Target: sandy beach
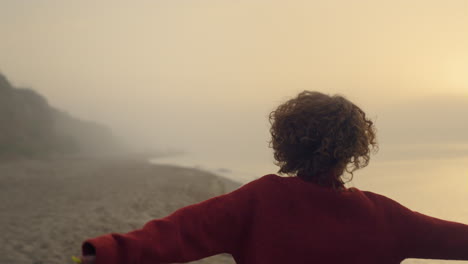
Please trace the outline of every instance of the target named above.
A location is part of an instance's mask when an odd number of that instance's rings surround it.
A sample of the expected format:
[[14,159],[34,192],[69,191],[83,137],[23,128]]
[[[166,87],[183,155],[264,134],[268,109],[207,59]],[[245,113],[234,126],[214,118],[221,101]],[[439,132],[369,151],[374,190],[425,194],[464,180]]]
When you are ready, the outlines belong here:
[[[238,183],[198,170],[166,165],[157,165],[130,159],[75,159],[11,161],[0,163],[0,264],[59,264],[71,263],[70,255],[80,255],[80,246],[83,239],[113,232],[124,233],[139,228],[150,220],[163,217],[184,206],[198,202],[233,190],[240,186]],[[219,255],[192,263],[235,263],[229,255]]]

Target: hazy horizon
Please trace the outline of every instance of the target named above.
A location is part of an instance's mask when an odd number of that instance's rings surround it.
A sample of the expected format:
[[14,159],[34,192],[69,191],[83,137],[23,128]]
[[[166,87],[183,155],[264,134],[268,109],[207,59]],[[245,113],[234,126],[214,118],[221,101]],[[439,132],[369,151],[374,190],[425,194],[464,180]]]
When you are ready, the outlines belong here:
[[162,149],[179,149],[191,151],[221,151],[231,148],[266,148],[268,139],[267,115],[276,105],[304,90],[315,90],[330,94],[342,94],[363,108],[377,123],[381,144],[437,141],[432,143],[468,143],[468,122],[461,122],[468,115],[468,34],[461,34],[468,29],[468,3],[464,1],[352,1],[311,2],[307,1],[236,1],[138,1],[134,2],[116,1],[12,1],[2,0],[0,12],[0,32],[2,39],[0,54],[0,69],[14,84],[33,88],[48,98],[51,104],[81,118],[106,124],[130,143]]
[[49,0],[37,1],[3,1],[0,11],[0,33],[3,39],[0,51],[0,69],[14,85],[33,88],[44,95],[51,104],[77,117],[102,123],[108,126],[127,143],[140,149],[177,150],[194,153],[213,152],[219,154],[268,153],[269,127],[267,116],[278,104],[304,90],[314,90],[329,94],[340,94],[359,105],[376,124],[382,157],[388,152],[388,159],[403,157],[407,159],[423,156],[460,157],[468,155],[465,147],[468,143],[468,76],[468,34],[462,34],[468,27],[468,3],[464,1],[391,1],[333,1],[321,2],[299,1],[282,2],[278,1],[199,1],[195,2],[179,1],[82,1],[73,3]]

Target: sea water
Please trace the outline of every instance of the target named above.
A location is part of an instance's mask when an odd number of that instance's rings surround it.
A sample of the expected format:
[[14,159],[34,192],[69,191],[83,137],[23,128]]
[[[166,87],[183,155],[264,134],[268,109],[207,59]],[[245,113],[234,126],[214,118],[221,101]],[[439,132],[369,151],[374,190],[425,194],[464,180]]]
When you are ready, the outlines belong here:
[[274,165],[273,160],[263,153],[259,155],[254,155],[250,152],[237,155],[227,152],[222,153],[216,152],[200,152],[198,153],[190,152],[165,156],[151,159],[151,163],[174,165],[206,171],[232,180],[244,184],[267,174],[275,173],[278,171],[278,167]]

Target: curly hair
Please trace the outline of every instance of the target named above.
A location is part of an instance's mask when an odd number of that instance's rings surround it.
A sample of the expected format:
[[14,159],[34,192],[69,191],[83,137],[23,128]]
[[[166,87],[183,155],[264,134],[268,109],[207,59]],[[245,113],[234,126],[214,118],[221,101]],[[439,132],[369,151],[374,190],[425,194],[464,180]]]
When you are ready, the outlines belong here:
[[353,172],[368,165],[370,158],[370,147],[378,152],[378,145],[376,141],[376,130],[372,121],[366,118],[366,114],[357,106],[341,95],[330,96],[316,91],[303,91],[293,98],[280,105],[269,115],[271,139],[270,144],[274,151],[275,164],[280,167],[278,173],[298,177],[309,182],[314,182],[323,186],[331,186],[336,190],[343,190],[344,183],[341,176],[345,171],[351,174],[351,178],[348,182],[352,180]]

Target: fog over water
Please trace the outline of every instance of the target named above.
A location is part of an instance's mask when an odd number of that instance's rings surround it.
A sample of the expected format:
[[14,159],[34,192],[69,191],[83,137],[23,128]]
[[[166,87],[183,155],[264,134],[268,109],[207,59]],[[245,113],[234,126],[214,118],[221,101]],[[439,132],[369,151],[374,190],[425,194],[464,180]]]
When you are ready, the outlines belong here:
[[138,151],[181,152],[185,154],[152,160],[157,163],[170,163],[205,169],[244,183],[277,170],[269,147],[268,114],[279,104],[304,90],[314,90],[329,94],[341,94],[361,107],[376,124],[380,151],[372,157],[368,167],[357,171],[352,182],[346,185],[387,195],[412,209],[438,217],[468,223],[468,154],[468,1],[461,0],[367,1],[362,0],[300,1],[144,1],[110,1],[0,0],[0,69],[16,86],[31,87],[47,97],[50,103],[78,117],[107,124],[127,145]]

